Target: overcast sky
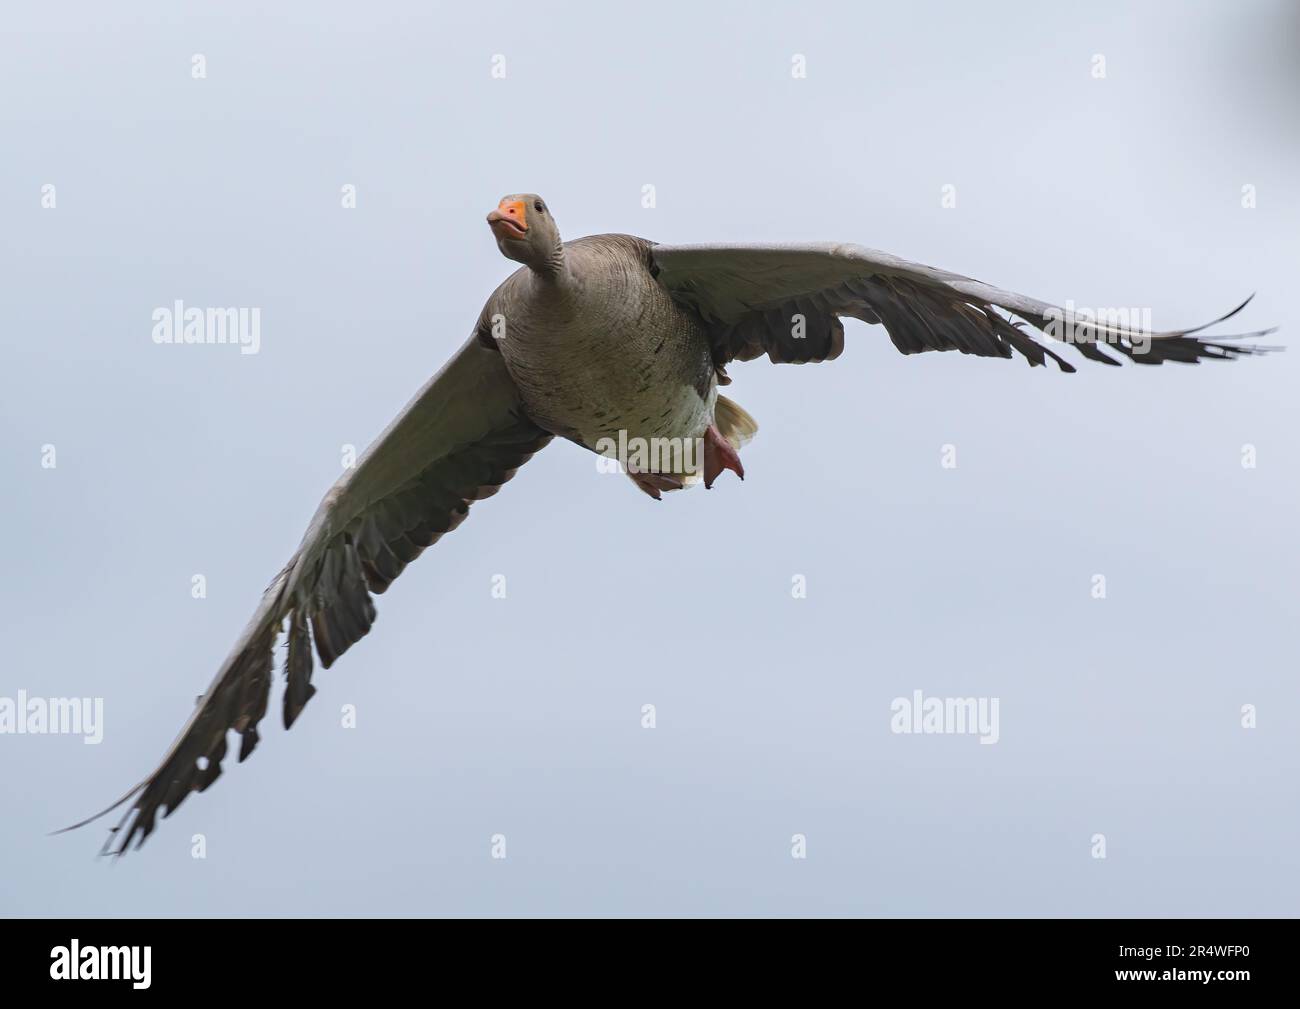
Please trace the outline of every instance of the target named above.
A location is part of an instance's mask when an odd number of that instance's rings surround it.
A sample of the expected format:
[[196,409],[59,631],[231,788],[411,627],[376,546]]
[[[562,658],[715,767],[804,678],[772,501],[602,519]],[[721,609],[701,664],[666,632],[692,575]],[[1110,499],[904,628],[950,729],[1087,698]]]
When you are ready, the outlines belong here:
[[[1241,324],[1298,332],[1297,9],[1289,3],[823,4],[157,3],[12,5],[0,26],[0,462],[4,467],[1,697],[102,698],[104,738],[0,733],[0,913],[27,915],[1292,915],[1298,910],[1300,735],[1296,644],[1299,354],[1194,367],[1052,370],[951,354],[902,357],[880,328],[849,322],[846,353],[828,366],[734,365],[729,392],[762,426],[743,454],[746,476],[653,502],[570,443],[554,443],[380,598],[376,630],[328,672],[292,733],[279,727],[279,679],[260,747],[114,868],[94,858],[108,824],[44,836],[115,799],[160,759],[354,446],[362,448],[469,333],[485,297],[509,272],[482,219],[504,192],[541,192],[567,237],[621,230],[659,241],[853,240],[1055,302],[1151,308],[1156,328],[1205,321],[1258,291]],[[155,344],[152,313],[176,302],[259,309],[260,350]],[[922,696],[998,700],[998,737],[891,732],[891,704]]]

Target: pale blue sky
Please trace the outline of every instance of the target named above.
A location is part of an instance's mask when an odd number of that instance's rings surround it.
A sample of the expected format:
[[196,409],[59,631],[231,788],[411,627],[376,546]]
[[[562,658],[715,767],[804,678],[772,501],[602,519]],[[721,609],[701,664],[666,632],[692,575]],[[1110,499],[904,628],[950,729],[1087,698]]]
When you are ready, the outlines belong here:
[[[730,393],[762,426],[744,455],[747,477],[653,503],[571,444],[553,444],[380,598],[376,631],[330,670],[292,733],[278,727],[278,688],[258,752],[163,824],[144,849],[113,867],[95,860],[102,829],[44,836],[122,793],[159,759],[338,472],[343,444],[365,445],[468,333],[488,292],[509,272],[482,220],[503,192],[543,193],[566,236],[623,230],[661,241],[842,239],[885,249],[1049,300],[1152,307],[1156,327],[1203,321],[1259,290],[1243,324],[1300,330],[1293,294],[1300,249],[1297,16],[1291,3],[697,4],[158,3],[13,5],[0,26],[0,296],[4,640],[0,692],[104,698],[104,740],[0,735],[0,913],[30,915],[444,914],[1291,915],[1298,909],[1297,479],[1297,353],[1227,365],[1052,371],[955,355],[899,356],[881,329],[851,322],[844,357],[826,366],[735,365]],[[175,301],[261,308],[261,353],[152,344],[151,311]],[[1000,741],[890,733],[890,701],[913,692],[1000,699]],[[808,836],[808,859],[790,858],[792,834]],[[1240,728],[1241,705],[1257,705],[1258,729]],[[494,833],[507,835],[506,860],[488,857]],[[357,209],[340,209],[342,185],[357,186]],[[192,54],[206,55],[208,79],[190,77]],[[40,468],[43,444],[57,446],[57,470]],[[958,468],[940,468],[942,445],[957,446]],[[1107,599],[1090,598],[1093,574],[1106,574]],[[207,836],[207,859],[190,858],[193,834]],[[657,729],[639,727],[645,703],[657,705]],[[806,55],[808,78],[791,79],[792,55]],[[808,599],[791,599],[793,575],[807,576]],[[1107,859],[1089,857],[1095,833],[1107,836]]]

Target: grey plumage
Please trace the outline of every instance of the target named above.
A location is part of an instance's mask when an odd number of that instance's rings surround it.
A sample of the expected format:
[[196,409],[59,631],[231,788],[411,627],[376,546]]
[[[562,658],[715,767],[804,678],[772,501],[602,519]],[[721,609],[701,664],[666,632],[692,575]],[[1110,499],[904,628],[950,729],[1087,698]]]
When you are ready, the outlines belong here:
[[[268,588],[247,627],[158,767],[111,807],[131,804],[104,848],[120,854],[152,834],[159,811],[168,816],[191,792],[205,790],[221,773],[230,730],[240,735],[239,761],[253,753],[269,699],[275,642],[287,626],[283,723],[290,728],[314,693],[312,647],[326,669],[370,631],[377,617],[374,602],[421,552],[464,521],[471,504],[493,494],[557,434],[594,450],[603,436],[706,440],[716,455],[706,463],[706,486],[724,466],[743,476],[735,450],[757,430],[747,412],[716,394],[727,363],[767,355],[774,363],[834,360],[844,349],[843,317],[881,325],[903,354],[950,350],[985,357],[1024,356],[1033,367],[1051,358],[1066,372],[1075,367],[1025,325],[1047,334],[1054,306],[953,274],[849,244],[662,246],[628,235],[599,235],[564,243],[540,196],[506,197],[488,218],[503,254],[524,264],[489,296],[470,339],[422,389],[322,501],[298,549]],[[1224,359],[1269,349],[1193,336],[1206,327],[1145,335],[1102,325],[1099,342],[1072,344],[1087,359],[1107,364]],[[652,496],[685,485],[673,473],[637,481]]]
[[[1016,351],[1035,367],[1050,357],[1067,373],[1076,368],[1009,316],[1016,316],[1045,333],[1053,317],[1069,325],[1079,322],[1061,308],[958,275],[853,244],[812,243],[795,245],[656,245],[652,251],[653,269],[659,282],[708,322],[716,361],[747,360],[766,354],[775,362],[799,363],[835,359],[843,348],[842,316],[883,325],[895,346],[904,354],[952,350],[979,356],[1011,358]],[[1267,336],[1273,329],[1201,340],[1191,335],[1237,314],[1250,300],[1206,326],[1145,334],[1105,325],[1095,326],[1097,341],[1069,343],[1083,357],[1100,363],[1119,364],[1116,354],[1140,364],[1187,363],[1255,354],[1269,348],[1226,342]],[[793,338],[790,319],[798,312],[806,316],[806,336]],[[1147,351],[1136,352],[1149,339]]]
[[528,420],[498,355],[471,338],[325,497],[297,552],[268,588],[252,620],[157,769],[110,808],[134,800],[104,847],[119,854],[151,835],[159,812],[167,816],[193,791],[204,791],[221,773],[229,730],[241,734],[240,762],[248,757],[259,742],[257,727],[268,705],[274,647],[282,622],[289,624],[283,723],[291,727],[316,689],[311,683],[313,641],[322,666],[327,668],[371,629],[377,614],[371,596],[382,592],[422,550],[462,521],[472,502],[491,495],[553,436]]
[[[478,322],[480,339],[499,350],[532,418],[541,425],[592,449],[601,437],[616,437],[621,429],[631,437],[698,436],[710,421],[716,379],[707,335],[695,313],[684,310],[651,276],[651,242],[628,235],[597,235],[564,243],[564,275],[541,277],[525,266],[510,276],[490,297]],[[493,319],[498,319],[498,334],[493,336]]]

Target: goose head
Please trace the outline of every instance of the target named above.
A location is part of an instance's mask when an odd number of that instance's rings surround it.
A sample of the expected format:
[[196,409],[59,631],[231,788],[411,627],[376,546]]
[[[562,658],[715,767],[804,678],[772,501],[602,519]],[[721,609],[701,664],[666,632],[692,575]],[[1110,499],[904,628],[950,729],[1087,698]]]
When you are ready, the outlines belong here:
[[526,193],[508,195],[502,198],[496,208],[487,215],[487,220],[501,252],[508,258],[526,265],[538,273],[552,272],[561,260],[561,242],[558,229],[544,200],[536,194]]

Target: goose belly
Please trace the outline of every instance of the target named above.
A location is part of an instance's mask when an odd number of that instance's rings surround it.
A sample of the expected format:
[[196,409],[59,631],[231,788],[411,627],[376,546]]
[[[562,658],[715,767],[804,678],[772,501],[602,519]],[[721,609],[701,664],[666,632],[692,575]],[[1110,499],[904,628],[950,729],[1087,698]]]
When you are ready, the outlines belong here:
[[602,306],[603,312],[577,311],[568,319],[556,318],[521,337],[513,353],[505,347],[507,366],[520,389],[529,415],[541,426],[605,455],[608,444],[639,440],[699,438],[712,422],[716,394],[716,378],[706,336],[695,322],[670,304],[637,311],[638,305]]

